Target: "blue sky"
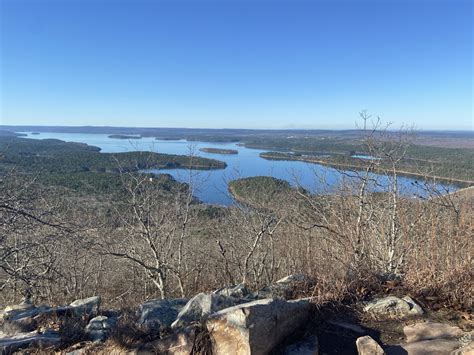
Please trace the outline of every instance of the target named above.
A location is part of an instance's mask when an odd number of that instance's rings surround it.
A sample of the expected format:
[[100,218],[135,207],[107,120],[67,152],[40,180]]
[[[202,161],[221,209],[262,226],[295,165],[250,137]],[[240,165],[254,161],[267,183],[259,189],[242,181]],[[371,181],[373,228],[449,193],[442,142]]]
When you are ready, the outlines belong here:
[[0,0],[1,22],[1,124],[70,125],[114,125],[119,126],[245,128],[352,128],[360,110],[366,109],[398,127],[403,123],[422,129],[473,129],[472,58],[473,8],[470,0],[344,0],[285,1],[257,0],[186,1],[106,0]]

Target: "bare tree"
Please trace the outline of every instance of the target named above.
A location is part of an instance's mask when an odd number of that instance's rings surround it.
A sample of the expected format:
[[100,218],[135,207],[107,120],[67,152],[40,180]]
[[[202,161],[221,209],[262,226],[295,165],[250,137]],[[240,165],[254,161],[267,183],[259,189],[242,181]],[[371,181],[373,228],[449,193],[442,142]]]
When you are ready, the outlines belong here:
[[[101,245],[102,251],[101,253],[125,260],[141,269],[146,277],[156,288],[160,292],[160,297],[165,298],[169,292],[174,292],[172,279],[176,281],[180,296],[184,296],[186,292],[185,287],[186,278],[194,269],[187,261],[187,252],[186,243],[188,236],[188,226],[191,216],[191,206],[194,201],[192,179],[193,170],[189,169],[189,184],[175,184],[171,191],[166,191],[160,184],[160,177],[145,173],[127,172],[120,168],[120,176],[124,190],[123,202],[119,204],[115,209],[120,221],[120,227],[109,230],[110,236],[108,242]],[[190,165],[193,166],[193,155],[190,155]]]
[[14,169],[0,176],[0,289],[5,291],[8,287],[12,292],[3,294],[10,294],[13,298],[27,288],[33,291],[35,296],[39,296],[44,292],[45,282],[53,278],[57,270],[57,260],[61,257],[57,252],[59,247],[64,240],[75,234],[78,229],[73,223],[67,222],[62,218],[67,208],[62,201],[53,199],[52,193],[37,185],[35,179],[16,174]]

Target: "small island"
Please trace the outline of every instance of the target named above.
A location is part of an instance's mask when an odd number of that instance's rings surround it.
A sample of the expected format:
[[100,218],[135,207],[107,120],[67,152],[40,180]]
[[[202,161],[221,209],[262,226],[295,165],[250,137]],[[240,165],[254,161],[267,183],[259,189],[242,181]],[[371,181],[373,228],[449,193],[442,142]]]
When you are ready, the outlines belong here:
[[243,178],[235,180],[229,182],[228,189],[233,198],[238,201],[246,204],[260,207],[288,197],[291,192],[296,191],[296,189],[292,188],[289,182],[284,180],[268,176],[255,176],[253,177]]
[[31,135],[38,135],[41,133],[37,132],[31,132]]
[[185,138],[181,137],[168,137],[164,136],[162,137],[155,137],[155,140],[172,141],[175,140],[181,140]]
[[211,148],[201,148],[200,151],[208,153],[217,154],[224,154],[233,155],[238,154],[238,151],[233,149],[229,149]]
[[141,136],[131,135],[113,134],[111,135],[109,135],[108,138],[117,139],[122,139],[126,140],[131,139],[139,139],[143,138]]

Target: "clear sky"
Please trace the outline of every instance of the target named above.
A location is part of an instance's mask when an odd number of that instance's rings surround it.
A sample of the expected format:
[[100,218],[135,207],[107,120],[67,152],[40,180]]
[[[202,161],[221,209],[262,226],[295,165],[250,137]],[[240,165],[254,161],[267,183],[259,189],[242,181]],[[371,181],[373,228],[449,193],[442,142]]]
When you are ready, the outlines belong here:
[[398,126],[403,123],[422,129],[473,129],[472,94],[473,72],[472,65],[473,5],[471,0],[342,0],[286,1],[256,0],[185,1],[133,0],[0,0],[1,22],[1,124],[68,125],[108,125],[162,127],[264,128],[353,128],[359,111],[365,108]]

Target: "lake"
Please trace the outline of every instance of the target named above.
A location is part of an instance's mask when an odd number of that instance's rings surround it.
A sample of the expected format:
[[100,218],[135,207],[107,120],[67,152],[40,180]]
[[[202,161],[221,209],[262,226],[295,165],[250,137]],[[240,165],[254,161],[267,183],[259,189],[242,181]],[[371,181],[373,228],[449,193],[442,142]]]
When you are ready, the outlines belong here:
[[[184,182],[192,181],[195,188],[195,194],[201,201],[211,204],[230,205],[233,201],[227,190],[227,182],[238,178],[256,176],[270,176],[286,180],[295,186],[299,185],[314,193],[322,193],[329,192],[339,184],[349,178],[335,169],[326,166],[298,161],[283,161],[262,159],[259,155],[263,150],[246,148],[233,143],[190,142],[183,140],[157,140],[152,137],[145,137],[141,139],[126,140],[109,138],[107,134],[55,133],[42,132],[38,134],[31,134],[31,132],[20,132],[27,134],[28,138],[37,139],[43,139],[52,138],[70,142],[79,142],[99,147],[103,153],[115,153],[131,151],[151,151],[161,153],[187,155],[191,151],[196,155],[221,160],[227,163],[227,169],[204,171],[192,171],[180,169],[174,169],[160,170],[159,172],[170,174],[178,180]],[[404,177],[399,177],[399,191],[406,196],[426,196],[425,191],[421,184],[412,178]],[[198,150],[205,147],[224,149],[233,149],[239,152],[235,155],[206,153]],[[456,191],[456,186],[436,185],[441,192]],[[387,184],[389,177],[375,174],[378,184]],[[380,187],[372,189],[380,191]],[[157,169],[150,172],[158,173]]]

